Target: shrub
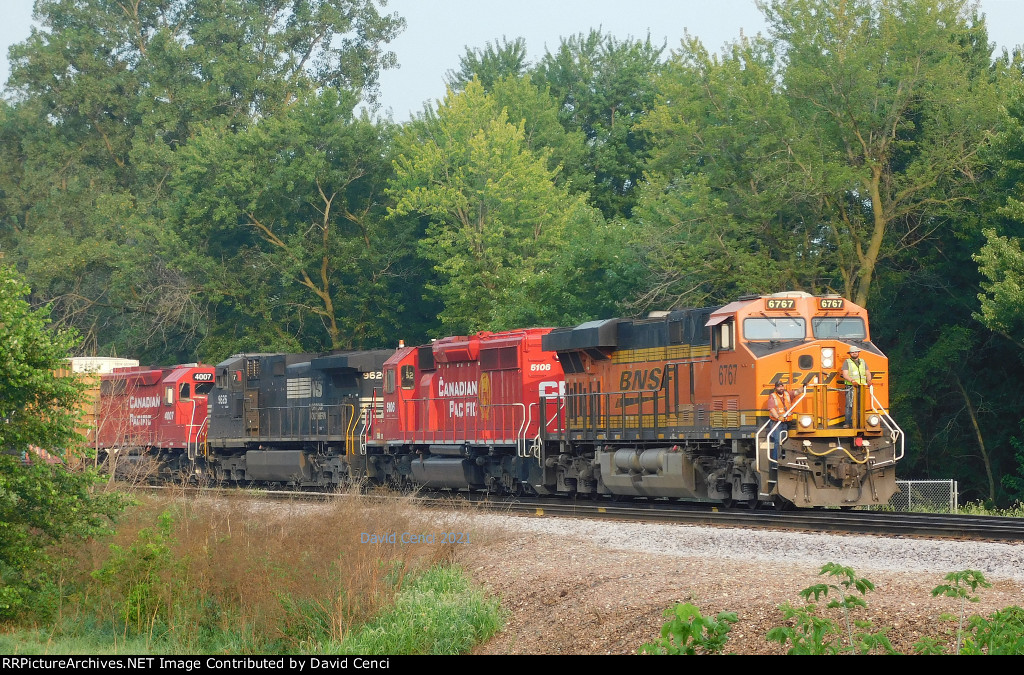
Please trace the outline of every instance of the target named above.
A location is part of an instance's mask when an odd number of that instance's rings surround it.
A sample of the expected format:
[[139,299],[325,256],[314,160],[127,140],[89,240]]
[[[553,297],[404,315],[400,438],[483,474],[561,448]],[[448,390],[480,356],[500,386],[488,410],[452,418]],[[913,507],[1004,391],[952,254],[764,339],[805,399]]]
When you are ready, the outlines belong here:
[[699,654],[720,654],[724,649],[732,624],[737,622],[738,616],[733,612],[721,612],[713,619],[702,615],[697,607],[688,603],[678,603],[673,607],[665,610],[664,616],[672,618],[662,626],[660,641],[642,645],[638,652],[642,654],[692,655]]

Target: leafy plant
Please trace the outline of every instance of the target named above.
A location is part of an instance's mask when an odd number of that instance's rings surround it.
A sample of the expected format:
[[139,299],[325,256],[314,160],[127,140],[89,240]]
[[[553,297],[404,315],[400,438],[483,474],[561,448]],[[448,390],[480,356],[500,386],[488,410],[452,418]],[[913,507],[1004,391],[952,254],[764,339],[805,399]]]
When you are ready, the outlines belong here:
[[[955,654],[960,654],[962,641],[967,602],[979,602],[978,596],[972,594],[976,592],[979,587],[984,588],[992,587],[990,583],[986,580],[981,572],[976,570],[965,570],[948,574],[945,578],[949,583],[937,586],[932,591],[932,596],[937,597],[941,595],[960,599],[960,609],[955,650]],[[925,645],[919,642],[922,647],[935,647],[931,643]],[[954,618],[949,615],[944,615],[944,618]]]
[[994,612],[986,618],[975,614],[968,621],[968,634],[964,639],[963,654],[1014,655],[1024,655],[1024,608],[1012,606]]
[[94,471],[69,469],[63,462],[81,452],[81,436],[75,431],[84,385],[75,377],[56,375],[65,365],[64,361],[79,338],[74,332],[51,330],[48,307],[33,309],[27,299],[31,291],[15,268],[0,263],[0,619],[47,618],[62,601],[59,581],[61,564],[54,545],[65,544],[70,548],[109,530],[111,521],[123,510],[126,500],[120,495],[95,489],[99,480]]
[[689,603],[678,603],[673,607],[665,610],[664,616],[672,618],[662,626],[660,641],[643,644],[638,651],[642,654],[694,655],[699,653],[719,654],[723,651],[732,624],[738,621],[736,612],[721,612],[714,618],[704,617],[696,606]]
[[[845,628],[849,641],[848,652],[867,654],[876,649],[881,649],[887,653],[895,653],[891,643],[885,634],[887,628],[873,633],[871,621],[853,621],[850,610],[867,607],[866,603],[861,596],[874,589],[874,585],[868,579],[857,576],[853,569],[830,562],[823,566],[818,575],[829,575],[836,582],[816,584],[799,591],[806,604],[802,607],[795,607],[788,602],[781,606],[785,619],[794,622],[794,626],[781,626],[773,628],[767,633],[767,639],[784,645],[791,644],[788,654],[836,654],[844,650],[839,644],[840,626],[830,618],[819,615],[817,601],[835,592],[825,608],[842,610]],[[859,592],[859,596],[850,591]]]
[[170,544],[172,540],[173,516],[167,511],[159,515],[157,528],[145,528],[139,531],[137,539],[127,547],[111,544],[111,555],[101,568],[93,572],[93,577],[107,589],[114,603],[120,606],[120,616],[126,631],[130,628],[136,633],[142,633],[147,624],[151,629],[159,620],[167,618],[170,601],[163,578],[174,563]]

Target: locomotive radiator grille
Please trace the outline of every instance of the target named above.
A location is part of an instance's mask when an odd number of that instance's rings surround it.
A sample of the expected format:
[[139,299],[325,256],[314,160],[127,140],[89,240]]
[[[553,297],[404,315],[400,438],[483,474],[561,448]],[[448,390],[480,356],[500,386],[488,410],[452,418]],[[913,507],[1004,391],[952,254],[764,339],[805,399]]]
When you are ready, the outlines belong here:
[[678,360],[711,356],[710,346],[676,345],[667,347],[658,347],[630,350],[619,350],[612,354],[612,363],[619,364],[640,363],[644,362],[657,361]]

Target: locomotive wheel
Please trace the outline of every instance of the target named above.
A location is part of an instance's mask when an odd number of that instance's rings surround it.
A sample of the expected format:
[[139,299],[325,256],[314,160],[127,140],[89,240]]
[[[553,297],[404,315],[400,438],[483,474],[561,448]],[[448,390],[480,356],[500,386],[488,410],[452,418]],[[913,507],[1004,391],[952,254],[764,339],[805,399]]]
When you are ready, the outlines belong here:
[[759,507],[760,501],[756,495],[746,500],[746,506],[751,510],[755,510]]
[[731,509],[735,506],[736,502],[735,498],[730,497],[728,498],[724,498],[721,503],[722,507],[726,509]]

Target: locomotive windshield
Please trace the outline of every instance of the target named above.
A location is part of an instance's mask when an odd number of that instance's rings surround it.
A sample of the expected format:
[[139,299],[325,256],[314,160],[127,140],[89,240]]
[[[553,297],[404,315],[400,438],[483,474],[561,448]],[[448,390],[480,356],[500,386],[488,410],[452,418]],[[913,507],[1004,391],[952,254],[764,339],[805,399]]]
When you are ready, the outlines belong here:
[[866,339],[867,335],[864,321],[862,317],[817,317],[812,319],[812,330],[816,338],[841,338]]
[[743,322],[743,334],[745,340],[787,340],[804,339],[806,335],[806,320],[801,317],[782,317],[747,318]]

